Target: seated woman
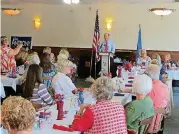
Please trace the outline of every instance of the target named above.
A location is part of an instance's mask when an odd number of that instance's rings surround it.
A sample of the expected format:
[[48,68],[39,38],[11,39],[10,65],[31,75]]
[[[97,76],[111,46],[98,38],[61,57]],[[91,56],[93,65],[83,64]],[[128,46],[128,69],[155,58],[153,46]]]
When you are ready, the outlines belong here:
[[69,59],[72,63],[73,61],[73,67],[72,72],[70,78],[72,79],[73,83],[75,83],[78,75],[78,71],[77,71],[79,59],[77,58],[75,58],[71,56],[70,55]]
[[170,69],[172,67],[177,67],[177,63],[173,61],[172,62],[171,55],[168,53],[166,53],[164,57],[164,59],[162,63],[164,69]]
[[[151,91],[147,96],[152,97],[150,98],[154,101],[153,102],[154,109],[161,108],[166,108],[164,107],[168,106],[169,102],[169,90],[167,86],[168,85],[166,85],[159,80],[160,71],[160,67],[156,65],[150,65],[145,72],[148,76],[152,78],[153,87]],[[157,130],[157,133],[160,129],[161,116],[163,115],[158,115],[153,118],[153,122],[149,129],[150,134],[151,133],[155,133]]]
[[155,64],[159,66],[160,68],[160,78],[159,78],[162,82],[164,80],[163,77],[163,75],[167,74],[165,71],[164,67],[163,67],[160,55],[159,55],[156,53],[155,52],[152,56],[152,59],[151,64]]
[[[163,83],[164,81],[163,75],[167,73],[161,68],[160,71],[161,69],[159,79],[159,81],[160,79]],[[151,64],[156,65],[158,65],[160,68],[161,66],[160,62],[156,59],[154,59],[151,61]]]
[[137,132],[139,128],[139,122],[143,120],[152,117],[154,115],[154,111],[152,99],[146,95],[151,91],[152,87],[152,79],[146,75],[144,73],[143,75],[139,75],[134,79],[133,86],[133,92],[136,93],[136,99],[138,100],[133,101],[126,105],[125,110],[126,110],[127,122],[127,127],[129,130],[133,130],[133,131]]
[[147,51],[145,49],[141,49],[140,52],[139,56],[140,56],[137,60],[137,65],[142,66],[149,66],[151,61],[151,58],[147,56]]
[[51,87],[52,79],[56,73],[56,70],[55,65],[54,65],[51,63],[50,54],[46,53],[44,53],[41,55],[40,66],[42,67],[43,71],[43,82],[47,87],[49,90]]
[[69,57],[70,56],[68,51],[66,50],[68,49],[62,48],[59,53],[58,58],[57,56],[58,60],[61,59],[68,59]]
[[25,81],[29,67],[30,65],[35,64],[39,65],[40,61],[40,59],[38,55],[38,53],[34,52],[36,51],[30,50],[29,51],[28,55],[26,59],[26,65],[25,63],[26,68],[25,71],[22,76],[20,80],[23,82]]
[[32,107],[32,103],[25,99],[21,97],[13,96],[14,97],[10,97],[5,100],[2,105],[1,112],[2,124],[6,130],[7,130],[9,134],[32,134],[32,130],[33,124],[35,120],[36,114],[36,112],[33,106]]
[[28,51],[25,50],[25,48],[21,48],[20,52],[15,56],[16,64],[18,66],[24,65],[24,64],[26,61],[26,59],[28,55]]
[[[127,130],[125,112],[124,108],[120,103],[116,102],[112,102],[109,100],[111,100],[113,96],[113,92],[115,91],[114,86],[114,84],[111,78],[103,76],[103,77],[98,78],[93,84],[91,88],[91,91],[93,95],[96,99],[97,100],[96,104],[89,106],[91,105],[85,104],[81,105],[81,107],[73,122],[72,128],[77,131],[84,132],[86,133],[84,134],[110,134],[108,133],[115,134],[127,134]],[[83,113],[84,109],[86,111]]]
[[30,50],[29,50],[27,58],[27,63],[28,61],[30,65],[33,64],[38,64],[39,66],[40,60],[40,59],[37,52],[36,52],[32,49]]
[[29,99],[32,103],[36,104],[40,104],[43,105],[44,103],[48,105],[52,105],[53,103],[53,101],[49,93],[48,92],[47,87],[43,84],[42,75],[42,71],[43,71],[41,67],[40,66],[36,64],[31,64],[33,65],[30,65],[28,70],[26,80],[24,86],[23,97]]
[[50,55],[50,59],[51,63],[54,63],[55,61],[55,55],[51,52],[51,48],[49,47],[47,47],[43,49],[43,53],[48,53]]
[[9,46],[9,42],[7,37],[6,36],[2,36],[1,39],[1,44],[0,48],[1,54],[1,72],[6,72],[6,73],[12,70],[12,68],[16,67],[16,64],[15,57],[13,56],[17,55],[22,47],[22,44],[18,44],[16,48],[15,49],[11,49]]
[[57,62],[57,74],[53,77],[52,82],[52,86],[55,91],[55,94],[60,94],[65,96],[66,97],[75,95],[71,92],[74,91],[74,92],[76,91],[76,87],[73,83],[72,80],[66,75],[70,74],[73,66],[73,63],[70,61],[66,59],[58,59]]

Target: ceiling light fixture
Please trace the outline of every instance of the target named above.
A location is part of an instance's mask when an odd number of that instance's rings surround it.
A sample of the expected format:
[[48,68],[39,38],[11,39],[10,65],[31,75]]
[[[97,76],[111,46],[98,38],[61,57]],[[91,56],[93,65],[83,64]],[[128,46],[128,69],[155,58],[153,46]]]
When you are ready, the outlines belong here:
[[171,15],[170,14],[175,11],[175,9],[161,8],[153,8],[148,10],[152,12],[156,15],[163,16]]
[[3,13],[7,14],[5,15],[13,16],[18,15],[21,11],[21,9],[13,8],[4,8],[0,9],[4,12]]
[[62,0],[65,2],[63,3],[70,4],[77,4],[81,1],[79,0]]

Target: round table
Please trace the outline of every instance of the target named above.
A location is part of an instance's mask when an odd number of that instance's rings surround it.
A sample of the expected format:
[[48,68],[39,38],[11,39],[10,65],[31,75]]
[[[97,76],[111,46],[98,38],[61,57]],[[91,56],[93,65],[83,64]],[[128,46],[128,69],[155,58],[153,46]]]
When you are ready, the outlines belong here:
[[[51,119],[52,119],[51,123],[46,122],[44,128],[40,129],[36,130],[38,129],[33,129],[33,134],[79,134],[82,132],[73,131],[75,132],[67,132],[59,130],[55,130],[51,127],[53,127],[53,124],[55,124],[68,127],[70,125],[71,125],[74,118],[75,113],[76,115],[76,110],[80,109],[79,108],[75,109],[76,108],[69,110],[69,112],[64,116],[66,117],[62,120],[56,120],[58,112],[56,109],[57,109],[56,105],[52,105],[54,106],[49,107],[47,111],[51,111],[52,115]],[[117,102],[118,102],[124,105],[131,101],[132,101],[132,96],[129,94],[125,94],[127,93],[123,94],[123,96],[112,97],[114,98],[110,101]],[[84,97],[84,102],[90,104],[94,104],[95,102],[95,101],[89,93],[90,92],[86,92],[84,96],[88,96],[89,97]]]
[[179,80],[179,70],[166,70],[166,71],[168,75],[168,79],[177,80]]
[[16,90],[16,85],[20,85],[20,76],[17,76],[17,78],[10,78],[7,76],[5,76],[1,75],[1,81],[4,87],[12,87],[15,92]]

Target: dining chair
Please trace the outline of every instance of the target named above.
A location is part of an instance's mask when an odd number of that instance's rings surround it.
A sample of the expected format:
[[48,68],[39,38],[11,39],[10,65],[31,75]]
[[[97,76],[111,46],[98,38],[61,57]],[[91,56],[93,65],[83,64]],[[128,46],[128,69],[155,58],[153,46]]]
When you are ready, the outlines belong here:
[[37,110],[43,107],[41,106],[43,105],[39,104],[32,103],[32,104],[36,111],[39,111]]
[[140,126],[138,130],[138,134],[141,134],[142,128],[144,125],[144,129],[143,134],[147,134],[150,124],[152,124],[153,116],[152,117],[145,119],[141,121],[140,120],[139,126]]

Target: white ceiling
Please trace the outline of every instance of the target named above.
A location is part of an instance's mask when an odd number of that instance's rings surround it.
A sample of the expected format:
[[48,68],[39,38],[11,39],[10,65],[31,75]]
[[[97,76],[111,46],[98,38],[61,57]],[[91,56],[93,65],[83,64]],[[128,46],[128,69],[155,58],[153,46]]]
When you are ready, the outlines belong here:
[[[175,2],[175,0],[80,0],[81,2],[79,3],[84,4],[92,4],[102,2],[113,2],[128,3],[134,4],[137,3],[168,3]],[[1,3],[4,4],[13,4],[28,3],[37,3],[52,4],[63,4],[63,0],[1,0]]]

